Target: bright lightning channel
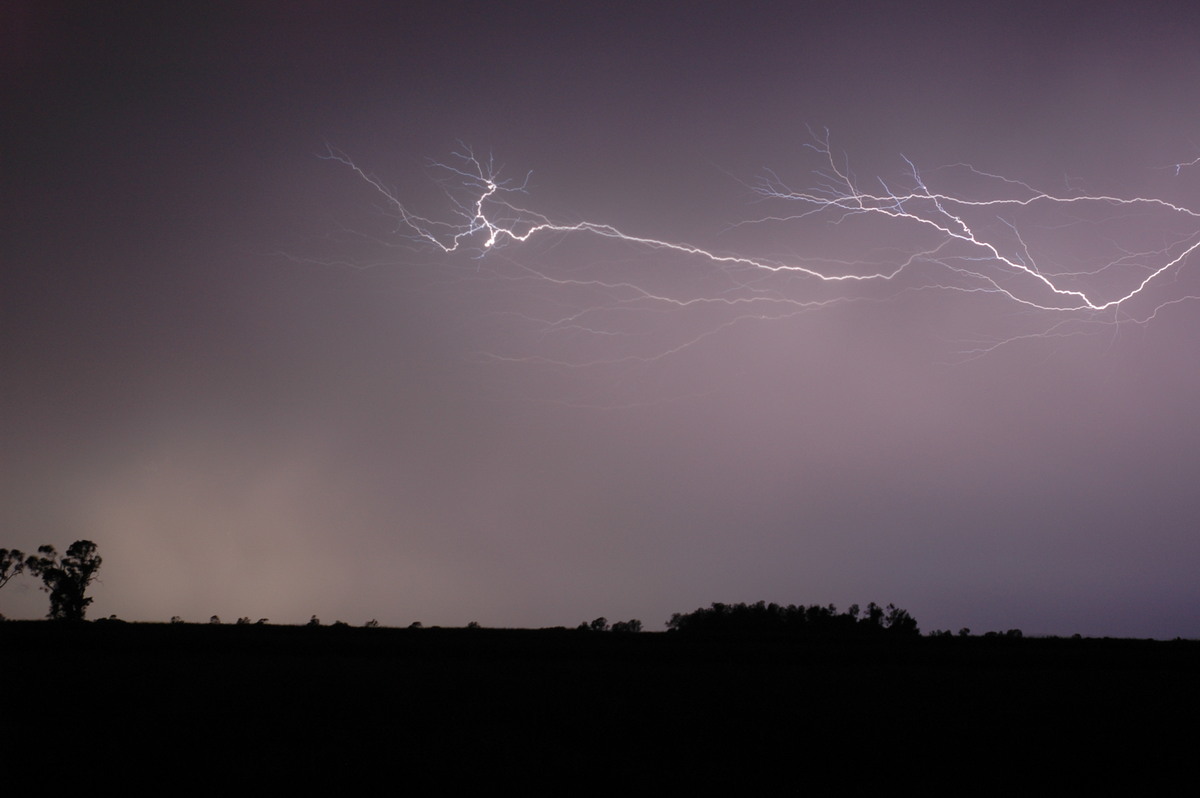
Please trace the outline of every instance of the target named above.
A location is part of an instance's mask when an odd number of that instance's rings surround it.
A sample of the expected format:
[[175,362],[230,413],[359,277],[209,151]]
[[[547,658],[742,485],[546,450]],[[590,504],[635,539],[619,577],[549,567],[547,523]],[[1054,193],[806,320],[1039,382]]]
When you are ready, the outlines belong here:
[[[1050,315],[1045,325],[1033,334],[1011,336],[962,353],[970,357],[1022,339],[1083,334],[1070,324],[1148,323],[1168,306],[1199,298],[1188,294],[1149,297],[1152,291],[1180,273],[1200,246],[1200,212],[1157,197],[1052,193],[963,164],[948,168],[992,192],[992,197],[933,188],[908,158],[903,190],[895,190],[880,179],[877,191],[863,190],[849,169],[835,157],[826,132],[805,146],[820,157],[814,188],[795,190],[770,171],[752,187],[760,198],[792,209],[734,225],[787,224],[823,220],[836,226],[873,218],[908,227],[910,239],[923,241],[905,253],[872,262],[765,258],[721,251],[689,243],[630,234],[608,224],[587,221],[559,222],[516,203],[527,194],[529,175],[518,181],[502,179],[495,163],[463,145],[450,162],[430,164],[447,182],[454,213],[450,221],[436,221],[414,213],[383,182],[332,147],[324,157],[345,165],[376,191],[395,214],[398,235],[448,254],[466,250],[481,258],[544,235],[600,237],[651,251],[672,253],[722,272],[728,283],[725,290],[706,294],[671,294],[648,287],[635,278],[605,279],[552,275],[548,270],[516,265],[520,278],[562,288],[603,291],[609,299],[553,318],[525,317],[550,329],[605,337],[625,334],[617,325],[595,323],[601,311],[692,308],[705,305],[745,309],[675,343],[648,352],[571,361],[545,357],[498,357],[575,366],[654,360],[671,355],[743,320],[780,318],[836,303],[879,298],[852,292],[796,295],[796,285],[898,284],[904,276],[903,291],[935,290],[995,296],[1020,308]],[[1131,249],[1112,242],[1099,260],[1073,268],[1057,265],[1064,255],[1040,255],[1027,234],[1059,230],[1105,228],[1105,239],[1123,224],[1141,225],[1134,238],[1156,242]],[[760,278],[789,278],[788,288],[760,286]],[[1148,235],[1144,226],[1149,216],[1160,220]],[[1174,165],[1176,175],[1199,161]],[[1034,217],[1020,224],[1013,219],[1023,213]]]

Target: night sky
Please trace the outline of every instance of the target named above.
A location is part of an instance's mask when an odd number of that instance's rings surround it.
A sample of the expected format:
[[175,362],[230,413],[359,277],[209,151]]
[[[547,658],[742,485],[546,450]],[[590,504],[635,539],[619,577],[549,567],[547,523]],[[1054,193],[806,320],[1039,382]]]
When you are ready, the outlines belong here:
[[[830,189],[832,166],[878,197],[926,189],[978,200],[1029,196],[1151,198],[1200,210],[1200,118],[1200,14],[1192,3],[599,3],[398,3],[7,3],[0,13],[0,203],[0,545],[28,550],[91,538],[104,558],[89,617],[330,621],[533,627],[638,617],[655,630],[673,613],[713,602],[897,603],[930,629],[1200,638],[1200,361],[1200,252],[1182,259],[1123,304],[1100,311],[1053,310],[1033,279],[954,241],[925,224],[763,198],[763,178],[796,192]],[[960,208],[978,235],[1070,288],[1107,301],[1200,240],[1200,218],[1164,205],[1083,202]],[[460,224],[455,208],[477,200],[456,156],[469,149],[515,187],[505,218],[613,225],[624,234],[836,274],[873,272],[915,259],[894,281],[830,282],[800,273],[739,266],[585,232],[550,232],[485,250],[478,235],[450,255],[413,235],[387,194],[426,219]],[[25,576],[0,591],[0,611],[11,618],[43,617],[47,597]],[[383,193],[329,154],[332,147],[380,183]]]

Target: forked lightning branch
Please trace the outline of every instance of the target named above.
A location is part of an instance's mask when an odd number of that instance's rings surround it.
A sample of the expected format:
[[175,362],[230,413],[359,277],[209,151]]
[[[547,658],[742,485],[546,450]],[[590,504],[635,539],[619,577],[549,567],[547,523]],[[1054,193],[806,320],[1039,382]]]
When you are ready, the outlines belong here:
[[[613,241],[645,252],[637,268],[581,277],[571,270],[556,271],[545,256],[536,259],[540,266],[520,265],[521,278],[564,289],[588,289],[603,294],[556,317],[527,318],[544,328],[608,336],[625,334],[613,311],[668,311],[703,306],[724,309],[726,315],[655,350],[572,361],[534,355],[516,358],[574,365],[656,359],[683,349],[745,318],[769,320],[844,302],[914,291],[940,291],[953,297],[980,293],[1043,317],[1036,333],[993,341],[975,354],[1019,338],[1079,333],[1074,327],[1148,322],[1166,307],[1197,298],[1189,290],[1188,269],[1200,246],[1200,211],[1160,197],[1047,190],[961,164],[934,169],[927,176],[906,158],[894,179],[858,180],[845,157],[834,153],[826,133],[804,147],[817,162],[805,187],[798,189],[770,171],[751,186],[759,199],[774,206],[773,212],[735,224],[741,235],[767,225],[796,237],[791,250],[803,253],[806,233],[816,224],[846,229],[847,241],[869,241],[887,256],[864,258],[857,251],[844,258],[762,256],[651,236],[644,230],[625,231],[601,221],[557,221],[552,214],[531,210],[530,175],[511,180],[492,161],[463,146],[448,161],[431,163],[452,205],[449,217],[437,220],[417,212],[382,181],[342,152],[331,149],[325,157],[348,166],[381,199],[395,219],[394,235],[443,253],[467,253],[487,261],[499,251],[545,238],[582,237]],[[672,291],[648,276],[662,254],[683,259],[698,275],[719,272],[726,281],[720,291],[681,283]],[[1180,163],[1167,176],[1177,184],[1189,179],[1190,163]],[[509,263],[522,264],[520,254],[506,256]]]

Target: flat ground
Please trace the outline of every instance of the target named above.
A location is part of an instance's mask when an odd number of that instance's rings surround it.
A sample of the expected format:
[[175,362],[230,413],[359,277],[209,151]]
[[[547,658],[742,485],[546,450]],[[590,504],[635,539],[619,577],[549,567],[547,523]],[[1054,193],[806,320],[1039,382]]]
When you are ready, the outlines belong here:
[[644,779],[648,784],[686,779],[804,783],[816,773],[834,771],[851,780],[909,778],[938,781],[954,773],[988,774],[988,785],[1018,784],[1035,762],[1054,763],[1054,773],[1070,780],[1099,769],[1170,771],[1193,749],[1200,692],[1200,642],[1087,639],[922,638],[909,641],[810,642],[778,637],[708,637],[671,633],[616,634],[555,630],[376,629],[90,623],[7,622],[0,624],[0,667],[14,729],[49,748],[65,736],[79,735],[88,755],[181,763],[209,762],[208,774],[244,761],[281,763],[289,777],[350,775],[382,765],[433,769],[460,786],[555,778]]

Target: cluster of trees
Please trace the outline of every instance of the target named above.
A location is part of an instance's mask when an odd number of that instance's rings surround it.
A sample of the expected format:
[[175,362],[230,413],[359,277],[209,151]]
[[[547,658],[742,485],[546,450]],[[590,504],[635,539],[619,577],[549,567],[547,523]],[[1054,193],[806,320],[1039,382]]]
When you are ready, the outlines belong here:
[[621,633],[630,632],[638,632],[642,631],[642,622],[637,619],[632,619],[628,621],[620,621],[614,622],[610,625],[605,617],[599,617],[590,622],[582,622],[576,629],[580,631],[595,631],[602,632],[609,631]]
[[[997,631],[988,631],[981,636],[987,638],[992,638],[1001,637],[1009,639],[1019,639],[1023,638],[1023,633],[1021,629],[1017,628],[1012,628],[1003,632]],[[948,630],[935,630],[928,635],[932,638],[950,638],[955,636]],[[971,630],[967,627],[963,627],[958,631],[957,636],[961,638],[971,637]],[[1077,633],[1072,637],[1079,640],[1082,636]]]
[[920,634],[917,622],[908,612],[889,603],[884,609],[873,602],[867,605],[864,613],[856,603],[843,613],[839,613],[834,605],[786,606],[760,601],[754,604],[730,604],[714,603],[708,608],[700,608],[690,613],[675,613],[667,623],[668,631],[720,633],[778,633],[801,634],[819,637],[865,637],[883,635],[889,637],[916,637]]
[[87,540],[73,542],[61,559],[52,544],[40,546],[36,555],[26,555],[19,550],[0,549],[0,587],[22,572],[27,572],[42,580],[42,590],[49,593],[50,603],[49,619],[77,621],[84,619],[87,608],[94,600],[85,594],[102,562],[95,543]]

